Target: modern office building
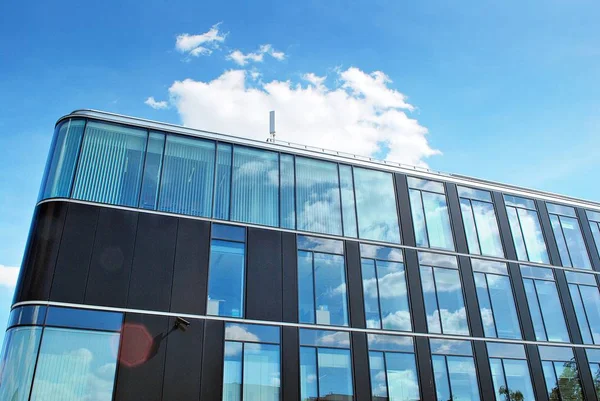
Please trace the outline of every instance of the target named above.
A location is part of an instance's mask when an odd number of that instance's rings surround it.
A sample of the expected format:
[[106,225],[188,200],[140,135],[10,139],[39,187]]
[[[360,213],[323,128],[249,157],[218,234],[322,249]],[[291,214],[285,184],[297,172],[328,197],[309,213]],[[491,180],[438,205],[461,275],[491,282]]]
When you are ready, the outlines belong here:
[[0,401],[159,401],[436,400],[559,401],[596,400],[600,399],[600,204],[549,193],[290,144],[256,141],[96,111],[79,110],[59,119],[33,219],[5,339],[0,368]]

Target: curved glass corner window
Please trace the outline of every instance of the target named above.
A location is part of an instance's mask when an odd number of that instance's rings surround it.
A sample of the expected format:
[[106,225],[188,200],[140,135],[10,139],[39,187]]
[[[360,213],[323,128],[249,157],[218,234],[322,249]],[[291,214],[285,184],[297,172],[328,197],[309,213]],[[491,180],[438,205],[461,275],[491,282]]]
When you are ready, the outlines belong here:
[[454,245],[447,204],[444,185],[439,182],[407,177],[408,183],[411,209],[417,246],[454,250]]
[[562,306],[557,289],[554,276],[552,269],[539,267],[522,265],[521,270],[527,299],[531,317],[533,323],[537,341],[545,341],[569,342],[569,336],[565,320]]
[[31,401],[59,401],[81,399],[89,399],[101,401],[112,401],[117,361],[117,353],[119,346],[119,333],[53,328],[45,327],[43,335],[31,395]]
[[468,341],[446,340],[434,340],[430,340],[436,396],[438,401],[456,400],[475,401],[480,401],[478,382],[472,352],[471,343]]
[[513,293],[511,283],[506,264],[501,262],[496,262],[478,259],[471,259],[472,267],[481,316],[484,327],[484,332],[486,337],[492,337],[514,339],[521,339],[521,332]]
[[420,399],[419,383],[412,338],[396,336],[368,334],[369,356],[369,365],[371,380],[372,400],[385,400],[412,401]]
[[95,202],[127,206],[137,207],[148,134],[144,130],[97,122],[89,121],[86,125],[73,191],[73,198]]
[[573,301],[579,327],[584,344],[600,344],[600,292],[594,275],[590,274],[571,272],[565,272],[571,297]]
[[412,327],[406,279],[406,274],[402,256],[402,250],[398,249],[361,244],[361,265],[365,312],[367,328],[371,328],[406,331],[411,331]]
[[423,293],[427,317],[428,333],[469,335],[469,330],[460,277],[456,257],[419,251],[419,262]]
[[0,362],[0,399],[14,401],[27,401],[29,397],[42,330],[42,327],[16,327],[7,331],[5,336],[3,349]]
[[274,152],[250,148],[235,146],[233,153],[233,175],[231,199],[231,220],[275,227],[279,226],[279,155]]
[[517,344],[487,343],[487,347],[495,394],[495,401],[536,401],[533,389],[524,347],[523,345]]
[[255,400],[280,401],[280,358],[279,327],[227,323],[225,329],[224,361],[223,372],[223,401],[250,401]]
[[571,348],[546,346],[538,346],[539,350],[547,392],[549,400],[557,400],[584,401],[579,374],[578,367]]
[[70,197],[72,184],[85,125],[85,120],[75,120],[72,119],[62,122],[56,127],[41,188],[39,200],[49,198],[62,197],[66,198]]
[[342,241],[298,236],[298,285],[299,307],[299,319],[300,323],[346,326],[348,325],[348,315],[345,260],[343,254],[336,254],[332,252],[341,252]]
[[546,246],[544,239],[538,214],[534,201],[527,199],[514,196],[504,195],[504,199],[510,225],[511,232],[516,250],[518,259],[528,261],[549,264],[549,259]]
[[358,219],[358,224],[359,238],[394,243],[400,243],[400,232],[399,228],[393,177],[391,173],[353,167],[355,184],[356,204],[356,211]]
[[574,208],[570,207],[547,203],[547,207],[554,235],[559,251],[562,266],[588,269],[592,269],[587,249],[583,237],[580,225]]
[[336,235],[342,235],[340,191],[337,163],[335,163],[301,157],[296,157],[296,194],[297,216],[297,230],[321,233]]
[[460,201],[461,212],[466,234],[469,251],[469,253],[474,254],[499,257],[504,257],[503,249],[493,202],[490,192],[458,186],[457,188]]
[[215,143],[211,141],[174,135],[168,135],[166,141],[158,209],[162,211],[205,217],[211,217],[214,178],[215,156]]
[[299,333],[300,343],[300,392],[302,401],[323,400],[350,401],[354,400],[353,393],[353,379],[350,349],[349,333],[342,332],[300,329]]
[[[213,224],[209,268],[207,314],[217,316],[244,317],[245,267],[245,237],[243,228],[223,225]],[[219,239],[219,237],[228,237]]]

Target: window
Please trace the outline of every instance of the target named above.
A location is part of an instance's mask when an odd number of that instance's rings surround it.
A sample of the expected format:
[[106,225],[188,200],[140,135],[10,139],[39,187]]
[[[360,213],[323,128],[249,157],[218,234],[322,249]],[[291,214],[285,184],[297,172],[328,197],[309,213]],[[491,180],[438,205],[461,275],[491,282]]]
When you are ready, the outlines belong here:
[[454,246],[445,192],[444,184],[439,182],[408,177],[408,183],[411,209],[417,246],[454,250]]
[[275,401],[280,401],[280,328],[272,326],[265,326],[231,323],[225,323],[225,334],[223,384],[223,401],[250,401],[254,400]]
[[412,401],[420,399],[419,384],[414,351],[413,339],[409,337],[382,335],[368,334],[369,358],[369,366],[370,370],[372,399],[377,400]]
[[589,257],[578,220],[574,208],[548,203],[547,207],[555,239],[556,239],[560,255],[562,266],[569,267],[577,267],[587,269],[591,269],[591,265]]
[[495,394],[495,401],[534,401],[536,400],[532,385],[526,356],[524,346],[519,344],[487,343],[487,347]]
[[19,401],[28,401],[35,367],[36,359],[42,331],[42,327],[18,327],[7,330],[0,361],[0,399],[4,400]]
[[590,211],[586,211],[592,233],[596,247],[596,251],[600,253],[600,212]]
[[507,267],[505,263],[489,261],[478,259],[472,259],[472,265],[478,301],[485,334],[486,337],[491,337],[517,339],[522,339],[511,283],[508,272]]
[[300,385],[301,401],[308,401],[320,399],[326,400],[353,401],[353,380],[350,350],[350,336],[348,332],[340,332],[319,330],[299,329],[300,349]]
[[408,331],[412,329],[411,319],[406,280],[406,276],[402,250],[398,249],[361,244],[360,246],[364,303],[367,327],[371,328]]
[[561,302],[558,293],[553,272],[550,268],[546,268],[522,265],[521,270],[529,308],[536,335],[537,341],[548,341],[569,342],[569,337],[566,325]]
[[173,135],[168,135],[166,141],[163,170],[161,180],[159,202],[159,210],[182,214],[207,217],[211,216],[214,179],[215,151],[215,143],[210,141]]
[[85,120],[68,120],[62,122],[56,127],[49,155],[40,193],[40,200],[43,199],[57,197],[63,197],[67,198],[71,196],[71,189],[85,124]]
[[245,229],[241,227],[213,224],[212,227],[208,290],[207,315],[243,317],[244,311],[245,241]]
[[89,121],[86,125],[73,191],[73,198],[90,201],[134,207],[138,205],[138,200],[142,178],[142,171],[148,133],[144,130],[131,128],[115,125]]
[[296,225],[295,200],[296,202],[295,191],[295,187],[294,156],[286,154],[280,154],[280,194],[281,214],[280,219],[281,227],[291,229],[295,229]]
[[157,205],[158,193],[164,151],[165,135],[161,133],[154,132],[150,132],[148,142],[145,159],[145,164],[142,182],[142,187],[140,196],[139,207],[145,209],[155,210]]
[[578,323],[584,344],[600,344],[600,294],[595,277],[591,274],[569,272],[565,272],[571,297],[574,305]]
[[437,401],[459,400],[463,401],[480,401],[479,390],[472,349],[470,341],[444,340],[437,340],[431,339],[430,344]]
[[469,335],[469,331],[461,284],[456,257],[419,251],[419,261],[421,278],[426,311],[428,332],[448,334]]
[[600,350],[596,349],[586,349],[586,352],[590,369],[594,384],[594,386],[598,399],[600,399]]
[[232,198],[232,220],[277,227],[279,223],[279,158],[278,153],[244,147],[234,146],[234,156]]
[[465,228],[469,251],[472,254],[500,257],[504,257],[504,254],[494,207],[490,192],[458,186],[457,188],[460,202],[462,217]]
[[343,242],[334,240],[302,236],[298,236],[298,267],[299,319],[300,323],[307,323],[329,325],[348,326],[346,279],[345,263],[343,253]]
[[339,181],[337,164],[329,162],[300,157],[296,157],[296,189],[297,223],[297,230],[338,235],[342,235],[342,230]]
[[340,185],[342,208],[343,227],[344,235],[345,236],[357,238],[356,204],[355,200],[354,181],[352,171],[352,167],[345,165],[339,165]]
[[400,243],[400,235],[393,177],[393,175],[389,173],[353,167],[354,175],[356,199],[356,208],[358,219],[358,224],[359,238],[382,241],[393,243]]
[[527,199],[514,196],[504,195],[505,202],[512,235],[517,254],[518,259],[528,261],[548,264],[549,260],[545,243],[536,207],[534,201]]
[[583,397],[577,365],[571,348],[563,347],[539,346],[539,351],[549,400],[554,401],[583,401]]
[[229,144],[217,142],[216,162],[213,209],[212,216],[217,219],[225,220],[229,220],[230,216],[229,212],[229,208],[231,201],[231,172],[232,146]]

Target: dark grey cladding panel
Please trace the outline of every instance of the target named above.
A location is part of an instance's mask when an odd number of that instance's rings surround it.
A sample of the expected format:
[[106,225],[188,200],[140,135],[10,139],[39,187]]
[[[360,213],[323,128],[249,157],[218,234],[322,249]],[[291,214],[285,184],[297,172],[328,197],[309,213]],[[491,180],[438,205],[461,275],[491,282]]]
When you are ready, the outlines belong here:
[[84,301],[86,285],[96,230],[99,208],[94,206],[74,203],[69,205],[64,227],[49,300],[63,302],[80,303]]
[[64,202],[48,202],[40,205],[36,208],[31,225],[29,236],[18,281],[15,292],[14,302],[18,302],[34,300],[48,300],[55,268],[66,215],[69,204]]
[[169,337],[165,338],[169,330],[169,318],[161,316],[136,314],[127,313],[125,319],[120,350],[115,393],[115,400],[122,401],[162,401],[163,381],[165,370],[165,356]]
[[366,333],[360,332],[352,332],[351,336],[353,367],[354,394],[356,400],[370,400],[371,391],[370,384],[370,374],[368,362],[369,358],[367,344],[367,337]]
[[300,374],[299,347],[299,333],[297,327],[282,327],[282,342],[281,346],[282,358],[282,399],[288,401],[299,401],[300,391],[300,387],[299,378]]
[[85,296],[85,304],[121,307],[127,307],[127,297],[129,285],[137,225],[140,213],[108,208],[99,208],[98,222],[94,242]]
[[270,230],[254,228],[247,228],[247,261],[246,284],[246,318],[251,319],[278,321],[282,321],[282,251],[281,232]]
[[[202,349],[204,333],[204,320],[189,320],[190,324],[185,331],[178,329],[172,331],[168,336],[166,340],[166,358],[163,385],[163,390],[162,401],[197,401],[199,397],[202,371]],[[169,318],[169,328],[174,328],[176,318]]]
[[205,314],[206,310],[207,290],[210,244],[210,223],[198,220],[179,218],[178,224],[173,277],[173,284],[170,309],[173,312],[192,314]]
[[169,311],[171,295],[178,219],[173,217],[161,215],[140,213],[138,222],[132,269],[127,305],[129,308]]
[[394,173],[397,200],[401,226],[403,244],[411,246],[416,246],[416,242],[410,206],[409,190],[406,176],[402,174]]
[[200,401],[210,401],[221,400],[222,394],[223,367],[224,349],[224,322],[212,320],[205,321],[204,339],[202,359],[202,371],[201,384]]
[[297,261],[296,234],[292,233],[282,232],[282,252],[283,284],[282,282],[283,290],[282,298],[283,306],[283,321],[294,323],[298,323],[298,278]]

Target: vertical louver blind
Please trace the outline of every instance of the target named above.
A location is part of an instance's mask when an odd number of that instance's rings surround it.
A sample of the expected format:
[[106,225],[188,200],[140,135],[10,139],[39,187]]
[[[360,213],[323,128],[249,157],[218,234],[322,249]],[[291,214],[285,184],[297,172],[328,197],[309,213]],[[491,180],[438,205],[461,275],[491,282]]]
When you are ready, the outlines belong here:
[[235,146],[234,151],[234,169],[232,195],[232,220],[271,226],[279,226],[279,205],[278,201],[279,183],[278,153],[273,152]]
[[104,203],[131,206],[137,206],[141,180],[141,176],[147,137],[147,131],[94,122],[88,122],[85,131],[83,142],[73,194],[73,198]]
[[292,229],[296,229],[295,198],[295,183],[294,158],[292,155],[284,154],[280,154],[280,185],[281,227]]
[[159,210],[177,213],[207,217],[211,216],[212,197],[214,181],[215,144],[211,141],[168,135],[166,143],[159,199]]

